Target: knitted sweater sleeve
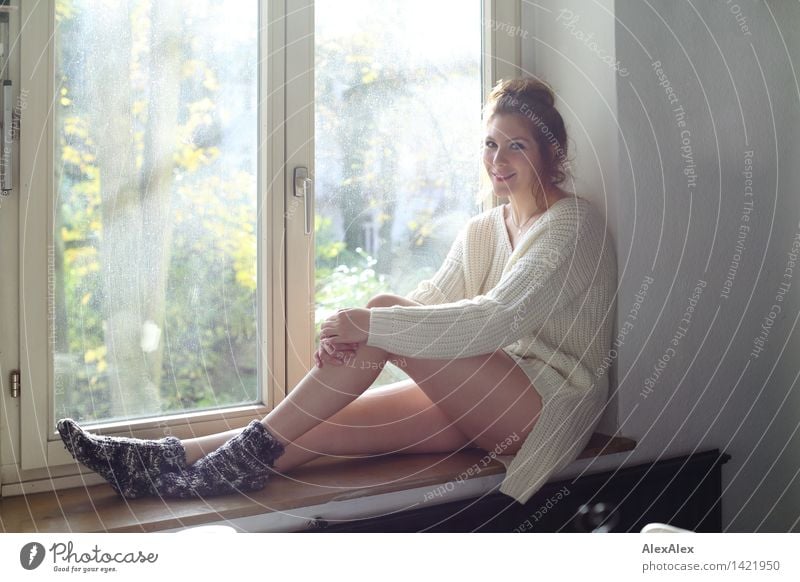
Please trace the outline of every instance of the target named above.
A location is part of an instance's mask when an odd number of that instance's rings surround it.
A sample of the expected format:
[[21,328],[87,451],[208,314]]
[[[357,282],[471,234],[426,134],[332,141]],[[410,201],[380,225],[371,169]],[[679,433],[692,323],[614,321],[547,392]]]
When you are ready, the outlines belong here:
[[409,293],[405,297],[426,305],[442,304],[456,301],[465,298],[465,279],[463,267],[463,250],[467,227],[462,228],[439,269],[432,278],[421,281],[415,289]]
[[487,294],[433,306],[403,306],[372,308],[367,345],[379,347],[397,355],[430,359],[460,358],[489,353],[513,343],[523,337],[532,335],[546,322],[549,315],[571,302],[590,285],[597,264],[591,249],[598,244],[589,237],[579,243],[586,223],[582,218],[582,212],[570,211],[548,221],[542,231],[513,266]]

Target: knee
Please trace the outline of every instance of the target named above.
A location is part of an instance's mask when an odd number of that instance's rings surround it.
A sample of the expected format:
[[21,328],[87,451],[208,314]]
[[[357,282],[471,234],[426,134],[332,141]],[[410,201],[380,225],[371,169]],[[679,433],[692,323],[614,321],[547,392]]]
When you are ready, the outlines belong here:
[[374,296],[367,302],[366,306],[367,308],[380,307],[390,307],[394,306],[398,304],[398,296],[392,294],[386,293],[382,293]]

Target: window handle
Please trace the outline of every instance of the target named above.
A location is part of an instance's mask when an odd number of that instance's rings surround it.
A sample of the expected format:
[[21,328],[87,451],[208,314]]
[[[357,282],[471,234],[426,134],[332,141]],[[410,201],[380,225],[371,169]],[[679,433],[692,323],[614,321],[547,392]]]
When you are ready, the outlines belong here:
[[313,212],[313,200],[312,185],[313,181],[308,176],[308,169],[305,167],[298,167],[294,169],[294,196],[298,197],[302,197],[304,208],[304,226],[306,235],[310,235],[312,230]]

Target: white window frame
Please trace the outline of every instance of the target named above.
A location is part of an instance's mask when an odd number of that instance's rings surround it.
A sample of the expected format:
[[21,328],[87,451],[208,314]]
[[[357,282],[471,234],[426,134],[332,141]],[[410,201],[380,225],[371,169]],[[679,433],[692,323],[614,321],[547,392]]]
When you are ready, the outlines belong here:
[[[313,270],[314,240],[304,232],[304,209],[293,194],[293,167],[306,166],[313,179],[314,130],[313,85],[314,33],[313,0],[260,0],[260,30],[268,30],[260,43],[259,177],[259,311],[262,315],[260,371],[263,405],[241,407],[94,426],[97,432],[158,439],[166,430],[181,438],[212,433],[243,425],[248,419],[265,414],[286,395],[286,386],[294,386],[308,370],[312,362],[314,302]],[[40,234],[51,232],[49,207],[53,191],[53,112],[50,108],[54,77],[51,40],[54,29],[54,0],[21,3],[18,17],[12,17],[12,31],[19,31],[19,68],[15,76],[16,96],[25,96],[20,125],[18,186],[13,195],[19,195],[19,273],[18,282],[19,365],[22,375],[22,390],[16,408],[0,399],[1,414],[19,424],[19,431],[7,430],[0,438],[11,438],[0,447],[0,496],[102,482],[101,478],[91,473],[75,475],[75,465],[50,423],[53,376],[50,364],[48,333],[48,240]],[[484,97],[498,79],[520,75],[520,36],[503,31],[521,24],[520,0],[481,0],[483,13],[483,70]],[[497,204],[494,197],[485,204]]]

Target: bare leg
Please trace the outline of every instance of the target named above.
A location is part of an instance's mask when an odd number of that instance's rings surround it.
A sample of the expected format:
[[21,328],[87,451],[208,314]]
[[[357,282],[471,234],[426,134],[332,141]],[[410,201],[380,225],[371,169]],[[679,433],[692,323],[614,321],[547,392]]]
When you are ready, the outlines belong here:
[[[280,441],[285,445],[292,442],[352,402],[372,384],[379,374],[387,358],[386,351],[369,346],[361,346],[347,364],[341,366],[327,365],[321,368],[313,367],[281,403],[272,410],[262,421],[266,428]],[[231,431],[183,441],[186,452],[186,461],[190,464],[214,450],[241,431],[236,429]]]
[[[271,433],[285,445],[293,441],[312,428],[349,404],[372,384],[380,373],[388,357],[385,351],[367,346],[361,346],[354,359],[344,366],[327,365],[322,368],[313,367],[281,403],[261,421]],[[197,438],[183,440],[187,463],[191,464],[217,448],[241,432],[241,428]],[[418,305],[420,304],[397,295],[382,294],[369,301],[367,307],[398,305]]]
[[[453,360],[397,358],[381,349],[362,345],[344,365],[313,368],[284,400],[260,422],[254,421],[246,428],[181,442],[171,436],[158,441],[136,441],[88,435],[70,419],[59,420],[58,428],[67,448],[77,460],[103,475],[124,497],[136,497],[156,491],[167,496],[201,496],[262,488],[267,475],[258,469],[258,463],[270,465],[288,451],[288,457],[276,469],[287,470],[320,454],[397,452],[401,450],[420,452],[427,446],[448,450],[475,445],[488,450],[505,441],[505,453],[515,453],[541,412],[541,398],[525,374],[504,351]],[[373,382],[388,360],[402,367],[440,415],[427,421],[433,428],[426,433],[409,421],[399,433],[371,422],[387,406],[367,406],[376,402],[361,395]],[[184,454],[192,470],[175,472],[170,469]],[[402,416],[391,420],[392,424],[408,419]],[[426,445],[414,440],[420,433]],[[511,447],[507,441],[509,436],[516,436]],[[422,408],[432,410],[425,402]]]
[[325,421],[319,424],[286,447],[286,452],[275,462],[274,470],[282,474],[320,456],[348,457],[370,455],[379,456],[392,453],[407,454],[450,452],[474,446],[469,440],[412,380],[405,380],[367,392]]
[[[506,353],[500,350],[490,354],[452,360],[397,358],[378,348],[361,346],[347,365],[313,368],[282,402],[261,421],[265,427],[291,450],[290,443],[298,444],[300,437],[350,404],[371,385],[388,359],[397,363],[461,433],[481,448],[489,450],[510,436],[515,435],[514,443],[504,449],[507,454],[514,454],[532,428],[542,407],[542,399],[526,375]],[[190,463],[219,446],[239,431],[230,432],[184,441]],[[302,462],[302,455],[295,454],[296,460],[286,459],[284,466],[295,466]]]

